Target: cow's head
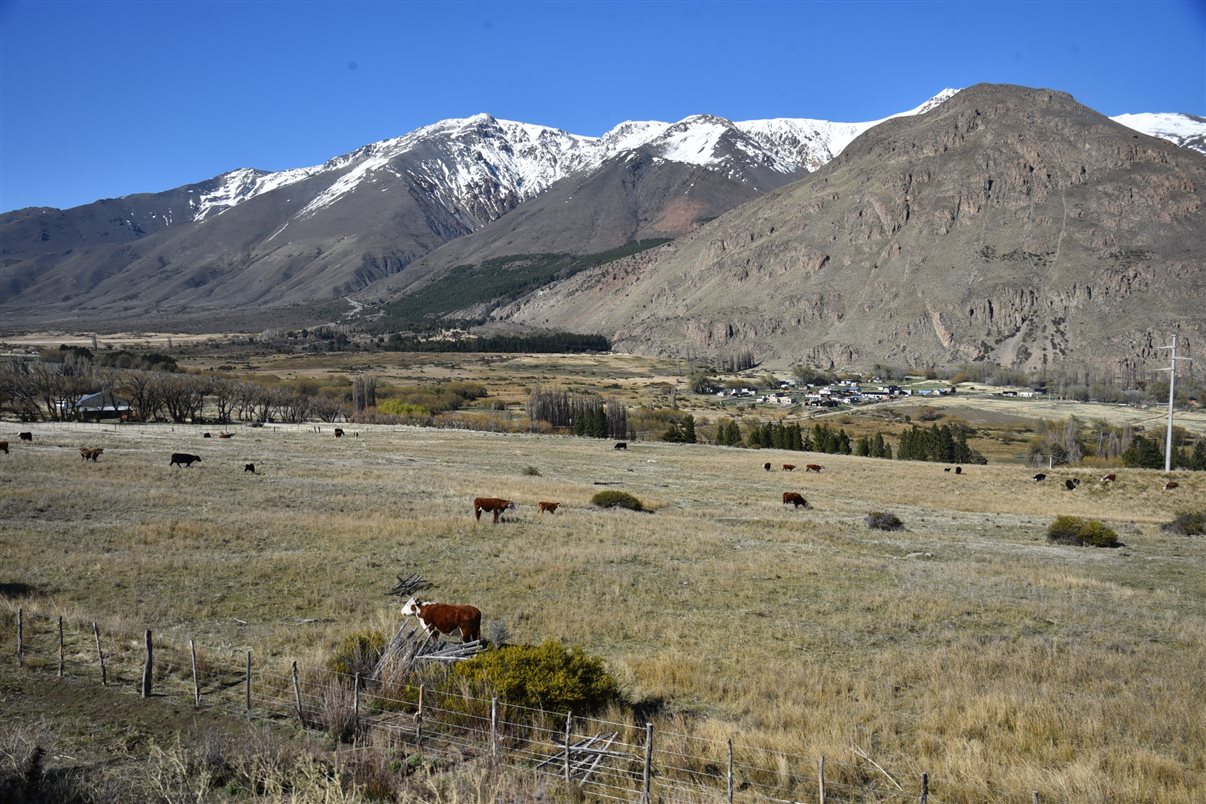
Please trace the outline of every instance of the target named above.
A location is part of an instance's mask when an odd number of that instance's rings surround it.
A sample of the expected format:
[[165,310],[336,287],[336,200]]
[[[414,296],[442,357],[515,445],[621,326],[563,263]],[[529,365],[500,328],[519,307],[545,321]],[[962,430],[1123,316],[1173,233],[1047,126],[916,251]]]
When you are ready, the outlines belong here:
[[508,501],[507,509],[510,510],[515,510],[516,508],[516,504],[512,501]]
[[411,596],[402,607],[401,612],[403,616],[419,616],[422,603],[416,596]]

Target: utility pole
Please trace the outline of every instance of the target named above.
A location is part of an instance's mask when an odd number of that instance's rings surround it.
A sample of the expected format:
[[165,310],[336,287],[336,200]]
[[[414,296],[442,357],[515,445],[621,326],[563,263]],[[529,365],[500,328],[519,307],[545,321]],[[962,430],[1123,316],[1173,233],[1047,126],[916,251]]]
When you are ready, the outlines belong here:
[[1171,350],[1170,367],[1157,370],[1170,372],[1170,381],[1167,430],[1166,439],[1165,472],[1171,472],[1171,465],[1173,442],[1173,412],[1175,388],[1176,360],[1184,360],[1192,362],[1190,358],[1176,356],[1177,340],[1177,335],[1173,334],[1171,346],[1157,347]]

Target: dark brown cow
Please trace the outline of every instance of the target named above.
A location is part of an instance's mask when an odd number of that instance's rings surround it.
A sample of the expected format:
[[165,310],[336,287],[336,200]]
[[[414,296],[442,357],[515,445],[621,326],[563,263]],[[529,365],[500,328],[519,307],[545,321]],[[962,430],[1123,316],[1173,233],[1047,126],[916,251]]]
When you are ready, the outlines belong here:
[[420,601],[413,596],[401,607],[403,616],[413,615],[417,617],[428,634],[437,639],[439,634],[450,634],[459,630],[463,642],[478,641],[480,637],[481,612],[476,607],[469,605],[445,604]]
[[1178,481],[1168,481],[1163,487],[1163,491],[1170,491],[1180,487]]
[[788,472],[792,472],[797,467],[793,464],[782,464],[782,470]]
[[6,441],[0,441],[0,450],[5,454],[9,454],[9,442],[5,440]]
[[1103,483],[1110,483],[1115,482],[1117,477],[1115,473],[1109,473],[1103,476],[1099,479]]
[[18,435],[19,440],[32,442],[32,432],[19,432]]
[[551,514],[555,513],[560,504],[559,502],[541,501],[538,504],[538,512],[542,513],[547,511]]
[[245,472],[256,473],[256,471],[254,463],[246,463],[244,470]]
[[473,502],[475,517],[479,522],[482,511],[487,511],[493,513],[493,522],[500,522],[500,515],[507,510],[514,510],[516,506],[514,502],[505,499],[497,498],[476,497]]
[[204,432],[203,434],[203,438],[212,438],[212,434],[209,432]]
[[80,450],[81,458],[86,461],[90,460],[96,462],[99,457],[103,452],[103,448],[93,448],[81,447]]
[[627,450],[627,442],[617,442],[614,446],[614,450]]
[[190,468],[192,463],[202,461],[200,456],[182,453],[173,453],[169,465],[175,465]]
[[958,475],[962,475],[963,471],[961,466],[957,466],[955,467],[954,468],[954,473]]
[[334,435],[336,438],[340,438],[344,436],[344,430],[341,428],[334,428]]
[[806,473],[813,472],[820,473],[825,468],[821,465],[817,464],[807,464],[805,468],[806,468]]
[[233,437],[233,433],[220,432],[218,436],[219,439],[229,439]]
[[811,506],[802,495],[797,492],[783,492],[783,504],[793,504],[797,509],[801,507],[807,509],[811,509]]
[[767,462],[763,464],[763,466],[764,470],[769,472],[772,468],[772,464],[769,462]]

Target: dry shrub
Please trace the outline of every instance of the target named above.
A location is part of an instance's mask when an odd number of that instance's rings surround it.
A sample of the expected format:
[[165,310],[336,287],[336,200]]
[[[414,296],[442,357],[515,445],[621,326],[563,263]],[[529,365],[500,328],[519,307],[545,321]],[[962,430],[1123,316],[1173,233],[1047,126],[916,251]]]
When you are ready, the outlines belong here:
[[895,531],[903,529],[903,523],[896,515],[889,512],[871,512],[866,515],[864,520],[869,528],[887,531]]
[[383,632],[373,629],[364,629],[347,635],[338,645],[328,664],[332,671],[349,676],[359,673],[363,677],[367,677],[372,673],[386,646],[386,638]]
[[1160,527],[1163,531],[1181,535],[1190,536],[1206,534],[1206,511],[1200,510],[1198,511],[1185,511],[1178,514],[1172,522],[1166,523]]
[[1080,546],[1107,547],[1121,547],[1116,532],[1100,521],[1070,516],[1060,516],[1048,527],[1047,540],[1052,543]]

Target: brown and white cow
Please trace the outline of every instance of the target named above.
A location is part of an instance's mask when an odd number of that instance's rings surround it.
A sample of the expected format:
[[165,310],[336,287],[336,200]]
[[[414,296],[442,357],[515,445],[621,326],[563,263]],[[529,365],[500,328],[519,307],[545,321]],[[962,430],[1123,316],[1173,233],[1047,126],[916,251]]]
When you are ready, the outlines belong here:
[[473,502],[474,508],[475,518],[480,521],[482,511],[492,512],[494,523],[500,522],[500,515],[507,510],[515,510],[516,507],[514,502],[504,499],[498,498],[476,497]]
[[788,472],[792,472],[797,467],[793,464],[782,464],[782,470]]
[[1116,473],[1109,473],[1100,477],[1100,482],[1105,483],[1111,483],[1115,481],[1117,477]]
[[799,492],[783,492],[783,505],[792,504],[797,509],[801,507],[808,509],[813,508]]
[[553,514],[559,506],[560,502],[542,501],[538,501],[538,513],[548,512],[548,513]]
[[476,607],[469,605],[446,604],[422,601],[413,596],[403,606],[401,612],[403,616],[417,616],[426,632],[432,637],[437,638],[439,634],[451,634],[455,631],[460,631],[462,642],[480,641],[481,612]]
[[821,473],[824,467],[818,464],[807,464],[805,468],[807,473],[812,472]]

